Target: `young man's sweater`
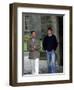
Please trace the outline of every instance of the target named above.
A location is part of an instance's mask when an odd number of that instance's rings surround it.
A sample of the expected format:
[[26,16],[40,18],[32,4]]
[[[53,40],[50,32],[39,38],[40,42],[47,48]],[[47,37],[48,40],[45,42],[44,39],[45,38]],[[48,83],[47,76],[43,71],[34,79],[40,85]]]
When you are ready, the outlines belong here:
[[58,43],[56,38],[55,35],[51,35],[53,36],[46,36],[43,41],[43,49],[49,51],[56,50]]

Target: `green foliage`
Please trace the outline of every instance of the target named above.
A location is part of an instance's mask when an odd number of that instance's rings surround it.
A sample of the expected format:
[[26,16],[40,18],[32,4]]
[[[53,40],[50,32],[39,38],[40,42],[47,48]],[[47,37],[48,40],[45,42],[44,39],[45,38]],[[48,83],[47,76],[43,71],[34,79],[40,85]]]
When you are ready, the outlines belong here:
[[30,35],[26,34],[25,36],[24,34],[24,41],[27,41],[31,38]]

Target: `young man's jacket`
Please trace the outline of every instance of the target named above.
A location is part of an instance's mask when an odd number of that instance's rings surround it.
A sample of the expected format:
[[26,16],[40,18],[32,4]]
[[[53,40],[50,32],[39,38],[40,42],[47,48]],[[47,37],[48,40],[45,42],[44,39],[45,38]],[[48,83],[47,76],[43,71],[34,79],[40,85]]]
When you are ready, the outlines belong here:
[[46,36],[43,41],[43,49],[49,51],[56,50],[58,43],[56,38],[55,35],[51,35],[53,36],[48,37],[50,36]]

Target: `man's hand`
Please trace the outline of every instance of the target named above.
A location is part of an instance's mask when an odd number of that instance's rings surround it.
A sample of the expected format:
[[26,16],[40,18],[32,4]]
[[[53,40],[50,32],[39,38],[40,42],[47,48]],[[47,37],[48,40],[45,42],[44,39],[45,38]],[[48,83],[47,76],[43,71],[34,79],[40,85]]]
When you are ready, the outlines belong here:
[[34,46],[34,49],[36,49],[36,46]]
[[32,51],[36,50],[34,49],[36,48],[32,48]]

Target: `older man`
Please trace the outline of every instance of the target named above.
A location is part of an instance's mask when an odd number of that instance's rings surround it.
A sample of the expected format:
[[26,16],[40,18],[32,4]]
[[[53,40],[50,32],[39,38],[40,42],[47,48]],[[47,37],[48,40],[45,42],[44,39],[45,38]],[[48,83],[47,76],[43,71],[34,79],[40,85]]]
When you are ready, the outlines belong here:
[[40,45],[38,39],[37,41],[36,33],[37,32],[33,31],[31,33],[31,38],[28,43],[29,53],[29,59],[33,60],[32,61],[32,74],[33,74],[37,75],[39,72],[39,63],[40,51],[39,53]]

